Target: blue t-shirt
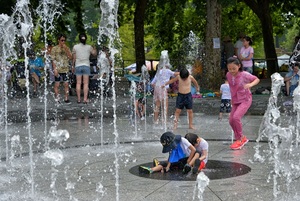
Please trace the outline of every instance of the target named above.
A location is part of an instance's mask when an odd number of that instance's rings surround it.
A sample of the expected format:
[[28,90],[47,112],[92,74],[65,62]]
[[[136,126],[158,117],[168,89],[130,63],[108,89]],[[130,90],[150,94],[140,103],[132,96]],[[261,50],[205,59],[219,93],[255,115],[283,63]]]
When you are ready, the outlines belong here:
[[288,78],[291,77],[292,77],[293,78],[290,80],[291,85],[297,85],[299,80],[299,75],[297,74],[293,77],[291,76],[293,76],[294,71],[290,71],[284,76]]
[[36,73],[40,78],[41,74],[39,68],[43,68],[44,67],[44,63],[42,59],[43,58],[37,57],[34,59],[30,59],[28,60],[28,64],[30,69],[30,73]]
[[179,136],[181,135],[176,135],[175,141],[177,145],[176,148],[171,151],[170,150],[169,159],[168,161],[172,163],[177,162],[181,159],[188,157],[190,155],[190,151],[189,148],[191,145],[191,144],[186,138]]

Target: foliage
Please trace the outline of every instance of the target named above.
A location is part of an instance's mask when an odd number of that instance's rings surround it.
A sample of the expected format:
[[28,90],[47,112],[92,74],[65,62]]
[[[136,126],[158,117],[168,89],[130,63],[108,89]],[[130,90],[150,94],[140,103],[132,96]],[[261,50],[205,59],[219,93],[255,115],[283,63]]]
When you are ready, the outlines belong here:
[[153,54],[158,58],[162,50],[168,50],[171,59],[174,63],[175,66],[179,66],[183,58],[182,49],[182,43],[184,39],[188,37],[190,30],[197,34],[197,36],[203,39],[204,38],[205,22],[205,9],[203,1],[199,2],[198,0],[194,2],[190,0],[185,1],[183,0],[176,0],[170,1],[154,1],[149,7],[147,14],[148,18],[147,19],[148,27],[149,29],[147,33],[153,35],[154,40],[150,49],[154,49]]
[[296,36],[300,36],[300,29],[299,25],[300,21],[299,18],[297,19],[293,19],[292,21],[294,22],[292,27],[286,31],[286,32],[282,38],[281,41],[281,46],[286,52],[290,53],[292,52],[295,45],[294,40],[294,39]]
[[120,39],[121,37],[122,39],[122,56],[123,60],[127,63],[124,63],[125,66],[130,65],[132,62],[133,64],[135,60],[134,37],[134,31],[133,24],[127,23],[129,24],[125,24],[119,28]]
[[[159,58],[161,50],[168,49],[171,60],[183,61],[183,41],[192,30],[204,42],[206,15],[206,1],[192,0],[167,0],[163,1],[155,0],[148,0],[148,6],[146,12],[145,37],[146,59],[155,59]],[[94,45],[97,39],[100,17],[99,0],[61,0],[63,5],[61,17],[57,18],[55,24],[56,28],[50,33],[48,33],[48,37],[55,41],[55,36],[59,33],[64,33],[68,35],[68,40],[71,45],[75,43],[77,34],[85,30]],[[243,1],[219,0],[223,7],[222,12],[222,37],[228,35],[235,41],[238,34],[243,32],[252,37],[254,42],[253,46],[255,50],[255,57],[263,58],[264,56],[261,24],[258,18],[248,6]],[[269,0],[273,26],[273,31],[274,37],[280,37],[279,41],[284,49],[290,50],[293,45],[293,40],[295,35],[299,35],[299,9],[300,5],[297,1],[289,0]],[[122,43],[122,51],[123,59],[128,60],[135,60],[134,55],[134,45],[133,16],[136,0],[124,0],[120,2],[118,14],[118,19],[120,27],[119,31]],[[10,14],[17,0],[5,1],[7,0],[0,0],[1,4],[0,13],[5,13]],[[33,38],[37,46],[41,46],[44,42],[41,28],[36,28]],[[38,5],[41,0],[30,0],[33,11]],[[34,22],[37,23],[38,16],[33,12]]]

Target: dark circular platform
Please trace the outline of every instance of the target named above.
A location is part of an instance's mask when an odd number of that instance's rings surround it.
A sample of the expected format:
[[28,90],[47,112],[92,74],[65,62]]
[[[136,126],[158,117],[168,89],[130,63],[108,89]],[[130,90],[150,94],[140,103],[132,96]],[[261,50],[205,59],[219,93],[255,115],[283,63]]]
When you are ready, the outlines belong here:
[[[209,160],[207,164],[205,169],[201,171],[211,180],[222,179],[227,178],[234,177],[246,174],[251,171],[250,167],[243,164],[239,163],[224,161],[213,160]],[[174,171],[167,173],[162,174],[162,173],[157,172],[150,174],[139,173],[139,166],[145,166],[150,167],[152,166],[152,162],[150,163],[146,163],[142,164],[132,167],[129,171],[130,173],[135,175],[138,176],[151,179],[164,180],[188,181],[195,181],[197,176],[197,174],[192,174],[191,172],[188,174],[184,174],[183,175],[181,171]]]

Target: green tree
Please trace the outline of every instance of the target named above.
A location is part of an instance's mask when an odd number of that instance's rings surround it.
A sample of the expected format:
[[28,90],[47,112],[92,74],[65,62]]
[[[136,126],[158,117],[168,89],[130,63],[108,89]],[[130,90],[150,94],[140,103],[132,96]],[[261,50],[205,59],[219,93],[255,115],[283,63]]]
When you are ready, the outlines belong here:
[[[279,31],[275,29],[276,27],[273,23],[277,24],[282,22],[282,18],[278,17],[283,15],[281,14],[285,14],[284,17],[285,20],[290,20],[290,13],[295,13],[295,9],[299,8],[299,4],[294,1],[290,1],[260,0],[242,0],[257,16],[259,18],[262,31],[264,46],[264,50],[266,58],[268,70],[268,76],[278,71],[278,67],[277,56],[275,48],[274,37],[274,32]],[[272,18],[272,13],[278,14],[277,17]],[[278,27],[283,25],[278,24]]]
[[220,65],[221,65],[221,50],[220,46],[221,46],[220,40],[221,36],[221,6],[217,0],[207,0],[207,6],[206,4],[207,14],[205,46],[205,58],[203,74],[206,74],[202,77],[205,77],[204,83],[203,83],[206,88],[213,89],[218,89],[222,81]]
[[134,14],[134,25],[135,45],[136,65],[136,72],[140,73],[141,72],[141,68],[144,64],[145,66],[145,55],[144,36],[144,27],[145,13],[147,6],[147,4],[148,0],[137,0],[136,3],[136,8]]

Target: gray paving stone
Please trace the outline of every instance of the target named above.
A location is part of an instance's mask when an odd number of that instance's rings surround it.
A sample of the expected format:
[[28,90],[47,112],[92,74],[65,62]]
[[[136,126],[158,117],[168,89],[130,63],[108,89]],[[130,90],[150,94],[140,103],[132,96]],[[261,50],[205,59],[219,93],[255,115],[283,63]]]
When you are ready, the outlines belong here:
[[[160,160],[167,159],[167,155],[162,153],[162,148],[159,139],[164,130],[163,126],[153,126],[151,112],[146,118],[146,124],[142,121],[137,120],[137,127],[133,126],[129,117],[130,113],[128,107],[131,98],[125,93],[126,88],[120,88],[117,93],[116,108],[117,119],[113,118],[113,99],[104,99],[103,121],[101,125],[100,100],[96,98],[91,98],[92,103],[85,105],[77,105],[75,97],[71,97],[71,105],[63,104],[57,107],[50,92],[46,106],[47,120],[44,120],[45,104],[42,99],[38,98],[31,99],[31,114],[32,122],[27,122],[27,99],[8,99],[7,105],[9,122],[7,127],[2,127],[0,134],[0,150],[2,161],[0,165],[0,200],[84,200],[125,200],[147,201],[162,200],[198,200],[196,193],[197,181],[179,181],[150,179],[129,173],[130,169],[144,163],[151,163],[154,156]],[[204,98],[195,101],[194,114],[195,130],[188,130],[186,112],[181,113],[179,126],[175,133],[183,135],[188,132],[194,132],[209,141],[209,159],[221,161],[241,163],[251,168],[249,173],[235,177],[222,179],[210,180],[203,194],[203,200],[215,201],[224,200],[263,201],[283,200],[299,200],[295,195],[300,184],[296,177],[291,181],[289,192],[285,191],[286,181],[280,179],[279,183],[283,188],[278,198],[274,198],[273,193],[274,188],[272,177],[273,165],[267,160],[261,162],[255,161],[258,131],[267,107],[269,97],[265,95],[254,95],[252,107],[242,120],[244,132],[251,141],[242,150],[234,151],[229,148],[232,138],[232,134],[226,114],[220,122],[218,118],[218,112],[219,98]],[[61,143],[51,142],[47,148],[46,144],[48,132],[53,125],[60,129],[66,129],[70,135],[69,139]],[[63,154],[63,164],[55,166],[43,155],[47,149],[60,149]],[[20,143],[11,148],[11,141],[5,140],[14,136],[20,136]],[[269,148],[267,141],[259,143],[261,149],[268,152]],[[174,110],[175,98],[169,100],[170,115]],[[213,167],[203,170],[204,174],[216,171]],[[34,194],[32,189],[31,170],[33,170],[34,182]],[[11,157],[12,151],[17,155],[6,162],[6,156]],[[150,100],[146,111],[152,111],[152,104]],[[258,86],[267,86],[271,82],[265,81]],[[29,135],[33,138],[32,147],[29,142]],[[172,127],[171,118],[167,127]],[[160,173],[154,173],[159,178]]]

